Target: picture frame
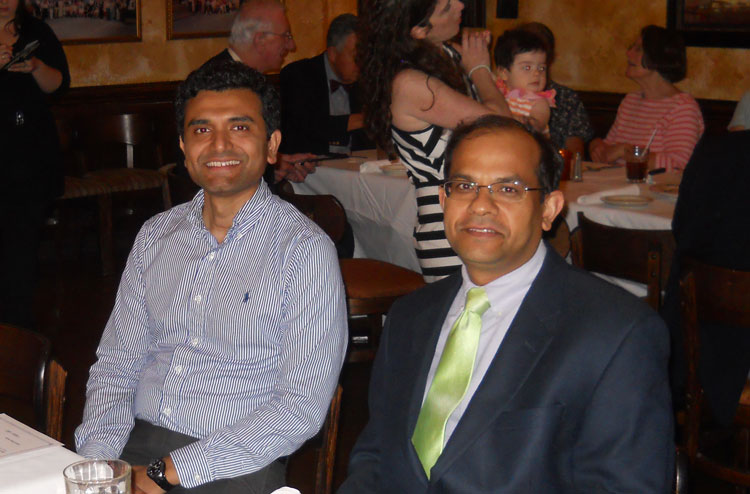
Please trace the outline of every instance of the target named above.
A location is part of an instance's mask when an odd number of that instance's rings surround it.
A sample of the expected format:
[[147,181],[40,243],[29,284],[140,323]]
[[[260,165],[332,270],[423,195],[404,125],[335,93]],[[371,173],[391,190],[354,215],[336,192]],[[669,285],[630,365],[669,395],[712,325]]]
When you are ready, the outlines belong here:
[[228,37],[234,17],[240,5],[240,0],[166,0],[167,16],[167,40],[177,39],[214,37]]
[[667,26],[679,32],[684,38],[687,46],[743,48],[750,48],[750,2],[724,2],[713,0],[668,0],[667,19]]
[[126,42],[137,42],[141,40],[141,0],[28,0],[27,4],[33,16],[47,23],[52,29],[62,44],[80,44]]

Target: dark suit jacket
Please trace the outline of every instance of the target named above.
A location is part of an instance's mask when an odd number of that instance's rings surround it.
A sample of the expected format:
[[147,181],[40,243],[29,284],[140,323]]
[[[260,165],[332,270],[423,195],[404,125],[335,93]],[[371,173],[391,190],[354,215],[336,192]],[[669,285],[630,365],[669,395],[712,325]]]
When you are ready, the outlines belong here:
[[232,61],[233,59],[228,50],[229,49],[225,49],[219,53],[208,60],[202,65],[204,65],[217,60],[228,61]]
[[427,375],[443,320],[462,281],[458,274],[432,284],[397,301],[390,312],[373,369],[370,391],[370,420],[354,448],[349,465],[349,477],[338,493],[432,494],[629,492],[634,493],[668,493],[673,477],[673,425],[667,375],[668,333],[658,315],[629,294],[568,265],[550,248],[541,271],[534,281],[493,361],[435,466],[428,481],[410,441],[422,402]]
[[[683,175],[672,226],[676,242],[676,251],[662,311],[672,333],[672,382],[676,403],[683,397],[686,368],[679,303],[680,261],[686,255],[709,264],[746,271],[750,271],[750,199],[747,194],[750,181],[750,130],[715,136],[705,136],[697,145]],[[699,375],[707,402],[717,420],[725,424],[732,422],[750,367],[750,333],[747,329],[710,326],[701,328],[701,345]]]
[[[280,77],[282,108],[282,137],[281,150],[286,153],[311,152],[317,154],[328,153],[329,143],[346,145],[352,136],[352,149],[361,149],[373,147],[365,138],[363,131],[347,132],[348,115],[333,116],[329,115],[329,100],[330,92],[324,62],[325,53],[315,57],[301,60],[288,64],[281,70]],[[358,87],[356,84],[349,93],[350,112],[355,113],[363,111]]]

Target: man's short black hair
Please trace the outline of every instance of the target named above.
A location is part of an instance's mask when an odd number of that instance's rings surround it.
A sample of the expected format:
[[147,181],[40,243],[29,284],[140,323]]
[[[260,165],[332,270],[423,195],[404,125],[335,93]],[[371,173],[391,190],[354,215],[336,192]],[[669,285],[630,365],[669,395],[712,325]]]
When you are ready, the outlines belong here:
[[687,65],[685,44],[681,35],[676,31],[653,25],[648,25],[641,30],[643,53],[642,64],[644,68],[657,71],[663,78],[670,82],[675,83],[684,79],[686,75]]
[[519,131],[528,135],[534,139],[540,152],[540,158],[536,168],[536,173],[540,186],[544,189],[541,194],[542,202],[546,195],[558,188],[562,168],[558,162],[558,156],[549,141],[538,132],[530,130],[520,123],[511,118],[494,115],[486,115],[475,120],[471,123],[459,125],[454,131],[446,147],[444,173],[446,179],[450,178],[450,171],[454,152],[460,143],[469,138],[497,131]]
[[185,109],[189,100],[196,97],[200,91],[221,91],[237,89],[249,89],[259,97],[262,107],[261,113],[265,124],[267,137],[280,127],[280,101],[277,93],[264,75],[240,62],[220,60],[216,60],[205,64],[189,74],[185,81],[180,84],[177,90],[175,105],[178,130],[180,137],[184,137]]
[[346,38],[352,33],[356,33],[359,22],[357,16],[350,14],[341,14],[332,21],[329,27],[327,35],[327,47],[334,47],[339,48]]
[[512,29],[504,32],[497,40],[494,51],[494,57],[496,66],[510,70],[516,56],[520,54],[538,51],[542,52],[546,54],[546,61],[550,62],[550,47],[544,39],[535,33],[521,29]]

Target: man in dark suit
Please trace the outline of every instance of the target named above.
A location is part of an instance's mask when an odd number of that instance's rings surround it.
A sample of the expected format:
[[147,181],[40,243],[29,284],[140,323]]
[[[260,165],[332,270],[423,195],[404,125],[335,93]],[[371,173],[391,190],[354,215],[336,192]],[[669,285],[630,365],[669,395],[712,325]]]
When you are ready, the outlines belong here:
[[396,301],[389,315],[373,369],[370,390],[370,420],[354,448],[349,465],[349,476],[338,493],[573,493],[598,492],[667,493],[671,486],[674,458],[672,414],[667,377],[668,333],[659,317],[643,303],[618,288],[570,266],[541,241],[542,231],[548,229],[564,204],[552,150],[539,135],[533,135],[508,118],[488,116],[456,129],[446,150],[446,181],[440,193],[447,238],[463,263],[462,271]]
[[[676,243],[676,249],[662,313],[672,331],[672,383],[675,403],[679,406],[684,402],[686,367],[681,320],[679,291],[680,263],[686,255],[708,264],[750,272],[750,229],[747,222],[750,217],[750,200],[747,195],[747,185],[750,181],[750,130],[715,136],[704,136],[696,147],[682,177],[672,227]],[[706,401],[718,422],[728,425],[732,422],[750,367],[750,334],[747,328],[709,327],[702,326],[700,333],[701,347],[699,367],[699,378],[704,389]]]
[[362,130],[363,124],[362,107],[358,87],[355,83],[359,75],[359,69],[356,63],[357,17],[351,14],[342,14],[333,20],[328,30],[326,51],[315,57],[294,62],[285,66],[280,73],[282,104],[282,150],[287,153],[303,153],[325,154],[331,152],[346,153],[353,149],[361,149],[367,144]]

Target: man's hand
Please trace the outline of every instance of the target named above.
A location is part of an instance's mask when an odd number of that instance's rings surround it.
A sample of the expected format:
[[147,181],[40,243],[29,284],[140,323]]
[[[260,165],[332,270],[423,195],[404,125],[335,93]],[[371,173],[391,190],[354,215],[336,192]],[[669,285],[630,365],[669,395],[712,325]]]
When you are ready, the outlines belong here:
[[146,471],[147,466],[140,465],[136,466],[132,466],[132,494],[161,494],[165,492],[147,476]]
[[274,179],[276,183],[284,179],[294,182],[303,182],[309,173],[314,173],[316,168],[316,162],[304,161],[316,157],[316,155],[308,153],[284,154],[279,153],[277,163],[274,172]]

